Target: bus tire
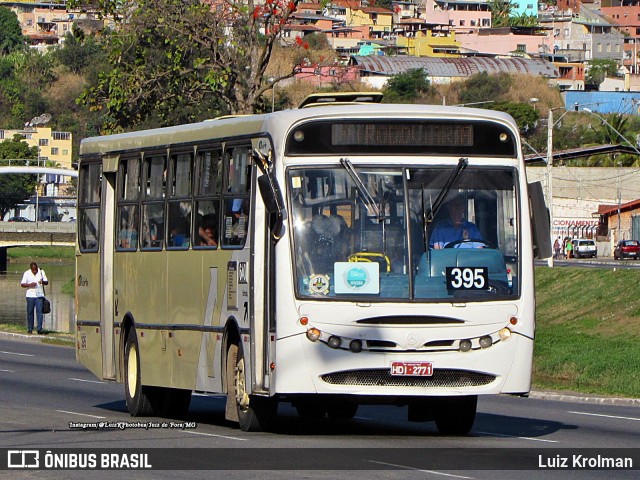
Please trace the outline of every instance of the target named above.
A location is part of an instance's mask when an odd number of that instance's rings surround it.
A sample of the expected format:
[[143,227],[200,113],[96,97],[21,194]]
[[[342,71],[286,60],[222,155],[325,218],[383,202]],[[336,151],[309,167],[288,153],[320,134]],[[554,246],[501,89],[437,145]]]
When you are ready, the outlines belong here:
[[435,422],[439,432],[445,435],[467,435],[472,428],[475,420],[477,405],[477,395],[472,396],[465,396],[447,397],[443,398],[435,412]]
[[125,347],[125,392],[127,408],[131,416],[148,416],[154,414],[154,410],[152,401],[153,393],[152,388],[141,385],[140,357],[137,336],[134,327],[132,327],[127,336]]
[[[246,380],[244,358],[242,347],[237,344],[231,344],[227,354],[227,407],[232,403],[235,405],[235,412],[241,430],[248,432],[263,431],[270,428],[274,420],[277,413],[277,402],[273,399],[249,394],[246,387]],[[228,420],[231,415],[227,415]]]

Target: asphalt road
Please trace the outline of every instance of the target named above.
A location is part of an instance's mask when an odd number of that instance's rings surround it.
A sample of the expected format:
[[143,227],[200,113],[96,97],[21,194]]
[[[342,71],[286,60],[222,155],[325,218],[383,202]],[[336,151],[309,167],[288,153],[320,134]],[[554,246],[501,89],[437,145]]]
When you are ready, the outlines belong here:
[[[0,455],[6,455],[6,449],[33,449],[56,452],[108,451],[122,448],[137,452],[152,452],[152,463],[175,461],[181,465],[180,470],[123,471],[18,470],[0,470],[0,478],[154,478],[310,478],[344,478],[347,467],[349,479],[514,478],[637,478],[640,467],[640,408],[634,406],[546,400],[537,398],[485,397],[480,399],[475,425],[470,435],[463,437],[441,437],[432,423],[410,423],[406,421],[406,407],[362,406],[352,421],[303,422],[287,403],[279,406],[279,422],[273,432],[245,433],[224,420],[224,398],[195,396],[186,422],[155,418],[131,418],[125,410],[123,385],[100,381],[75,361],[73,349],[17,340],[0,339]],[[575,454],[615,457],[634,455],[634,470],[551,469],[554,463]],[[188,469],[193,465],[205,464],[218,454],[224,469],[210,472]],[[117,425],[119,421],[124,428],[94,428],[100,423]],[[7,465],[5,458],[0,458],[0,466]]]

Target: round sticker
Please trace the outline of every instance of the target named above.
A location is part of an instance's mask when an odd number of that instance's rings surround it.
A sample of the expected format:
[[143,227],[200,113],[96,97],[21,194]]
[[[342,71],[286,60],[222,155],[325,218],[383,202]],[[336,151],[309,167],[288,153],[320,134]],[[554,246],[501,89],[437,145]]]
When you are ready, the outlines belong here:
[[314,274],[309,276],[309,289],[310,293],[315,294],[321,294],[325,295],[329,293],[330,285],[329,276],[327,275]]
[[368,272],[364,269],[359,267],[355,267],[347,270],[344,274],[344,278],[345,284],[351,288],[356,289],[361,288],[365,286],[369,283],[369,276]]

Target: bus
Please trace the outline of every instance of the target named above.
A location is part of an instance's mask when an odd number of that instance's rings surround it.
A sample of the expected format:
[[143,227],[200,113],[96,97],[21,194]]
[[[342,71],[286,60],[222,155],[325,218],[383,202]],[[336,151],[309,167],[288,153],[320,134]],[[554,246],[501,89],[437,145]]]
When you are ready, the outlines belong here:
[[[226,418],[247,432],[268,429],[277,419],[278,403],[287,402],[304,418],[352,419],[361,404],[406,405],[408,421],[434,422],[440,433],[467,434],[474,425],[478,395],[499,394],[526,396],[530,390],[535,323],[534,258],[550,257],[549,218],[539,183],[528,184],[517,125],[510,116],[496,111],[444,106],[338,102],[264,114],[219,118],[198,123],[83,139],[80,147],[76,263],[76,359],[100,379],[123,383],[129,414],[178,417],[187,413],[193,393],[222,396]],[[434,246],[433,239],[454,197],[461,203],[467,227],[456,241]]]

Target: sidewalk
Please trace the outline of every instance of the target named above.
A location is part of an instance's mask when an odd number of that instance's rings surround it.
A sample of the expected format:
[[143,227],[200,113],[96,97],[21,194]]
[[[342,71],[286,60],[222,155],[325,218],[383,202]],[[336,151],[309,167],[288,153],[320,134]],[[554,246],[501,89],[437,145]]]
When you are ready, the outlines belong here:
[[31,334],[16,332],[0,331],[0,339],[7,340],[29,341],[36,342],[53,342],[72,347],[75,342],[74,334],[69,333],[51,332],[43,334],[37,334],[35,333]]

